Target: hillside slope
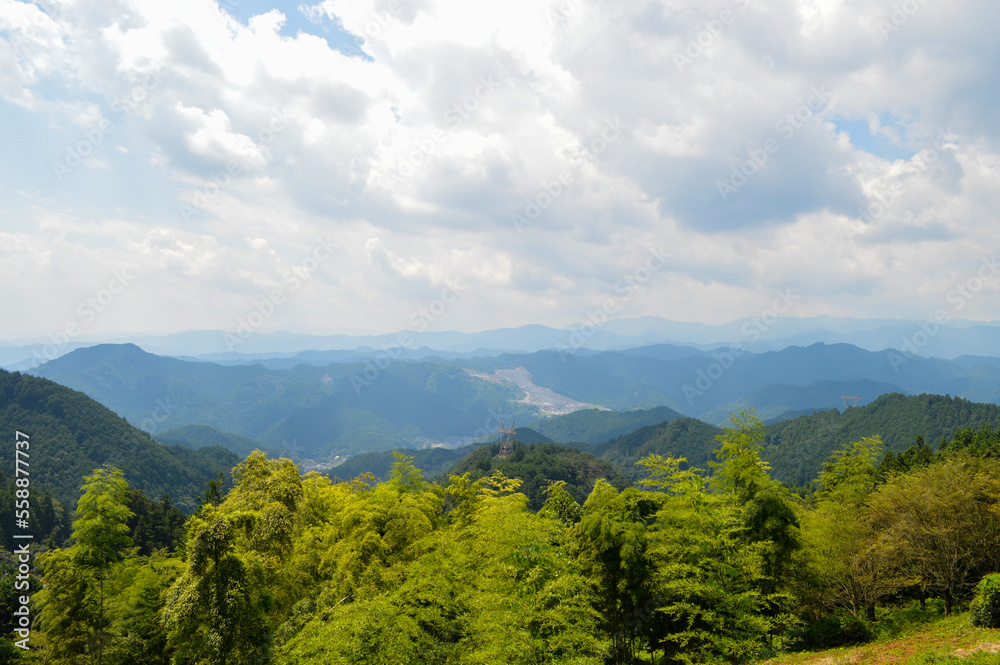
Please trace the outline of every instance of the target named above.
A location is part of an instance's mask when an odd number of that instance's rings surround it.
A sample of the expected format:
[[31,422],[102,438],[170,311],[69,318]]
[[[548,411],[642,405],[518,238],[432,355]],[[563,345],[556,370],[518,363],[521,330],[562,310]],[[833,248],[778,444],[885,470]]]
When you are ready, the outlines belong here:
[[573,413],[547,418],[531,424],[532,429],[554,441],[562,443],[577,443],[598,444],[647,426],[682,418],[682,414],[668,407],[662,406],[651,409],[628,411],[611,411],[592,409],[581,410]]
[[29,459],[32,482],[45,486],[58,500],[71,507],[75,506],[84,477],[100,466],[111,464],[121,469],[132,488],[141,490],[152,499],[168,493],[179,508],[188,511],[197,506],[196,498],[202,496],[207,482],[220,472],[227,473],[239,462],[240,457],[219,447],[207,447],[195,450],[179,446],[165,446],[153,440],[149,434],[133,427],[125,420],[85,395],[45,379],[0,370],[0,450],[4,474],[13,477],[15,431],[25,432],[30,438]]
[[[1000,428],[1000,406],[973,402],[961,398],[926,394],[911,396],[891,392],[864,406],[847,408],[843,412],[833,409],[769,424],[765,427],[766,439],[762,458],[772,466],[772,477],[787,483],[804,484],[815,479],[823,465],[833,453],[866,436],[880,435],[888,450],[901,452],[914,443],[918,435],[935,448],[942,439],[950,441],[958,429],[967,428],[979,429],[985,426]],[[650,453],[685,458],[694,466],[705,468],[719,444],[716,438],[723,430],[698,420],[683,417],[667,423],[646,427],[594,446],[590,451],[615,465],[632,480],[641,477],[642,471],[634,467],[635,462]]]

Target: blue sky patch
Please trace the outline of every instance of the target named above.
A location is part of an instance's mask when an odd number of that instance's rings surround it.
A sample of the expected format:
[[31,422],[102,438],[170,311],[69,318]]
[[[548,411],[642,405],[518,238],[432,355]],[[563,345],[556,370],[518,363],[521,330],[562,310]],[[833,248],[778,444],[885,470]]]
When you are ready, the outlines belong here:
[[332,20],[327,16],[321,16],[314,23],[299,7],[306,7],[302,3],[271,0],[221,0],[219,6],[246,25],[250,18],[277,9],[285,15],[286,19],[280,32],[283,36],[294,37],[300,32],[310,34],[324,39],[331,48],[350,56],[358,56],[371,60],[370,56],[361,49],[360,38],[343,29],[339,20]]
[[[892,161],[898,159],[909,160],[916,152],[896,145],[883,134],[873,134],[871,130],[867,119],[856,119],[852,120],[833,120],[837,129],[849,134],[852,145],[858,148],[885,160]],[[883,126],[888,125],[883,118],[881,122]],[[905,136],[905,128],[899,131]]]

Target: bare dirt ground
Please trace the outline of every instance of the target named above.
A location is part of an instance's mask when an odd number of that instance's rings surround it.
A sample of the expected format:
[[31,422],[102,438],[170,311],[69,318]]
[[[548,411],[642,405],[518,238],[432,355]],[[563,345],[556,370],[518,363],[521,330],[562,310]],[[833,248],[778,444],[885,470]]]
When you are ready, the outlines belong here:
[[569,397],[556,393],[550,389],[536,385],[533,381],[531,374],[523,366],[512,369],[501,369],[492,374],[469,371],[470,375],[497,383],[508,382],[516,385],[526,394],[519,402],[537,406],[544,413],[548,415],[562,415],[585,409],[611,410],[604,407],[577,401]]

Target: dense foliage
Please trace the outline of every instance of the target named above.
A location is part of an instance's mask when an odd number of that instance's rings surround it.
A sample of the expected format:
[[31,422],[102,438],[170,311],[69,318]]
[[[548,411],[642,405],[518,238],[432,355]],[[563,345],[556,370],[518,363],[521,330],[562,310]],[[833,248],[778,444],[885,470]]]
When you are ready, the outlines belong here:
[[[27,529],[15,529],[10,519],[0,520],[0,548],[11,552],[17,544],[13,537],[15,533],[31,535],[34,542],[39,543],[47,547],[59,547],[69,538],[71,525],[71,515],[62,503],[55,499],[43,484],[33,484],[31,493],[29,525]],[[0,516],[15,516],[16,493],[18,489],[13,478],[8,479],[0,471]]]
[[0,370],[0,433],[0,472],[13,477],[15,431],[27,432],[31,438],[30,459],[33,496],[42,499],[41,490],[46,490],[62,505],[72,510],[79,495],[82,479],[96,468],[110,463],[121,470],[131,485],[151,496],[171,495],[178,506],[191,511],[195,506],[195,499],[207,481],[220,471],[230,469],[239,459],[231,453],[214,447],[193,450],[179,446],[164,446],[85,395],[45,379]]
[[122,471],[101,466],[86,478],[67,547],[38,554],[38,568],[47,586],[35,596],[36,630],[47,662],[176,665],[416,663],[544,665],[745,664],[794,648],[865,641],[883,608],[910,598],[940,598],[946,614],[974,598],[977,617],[994,611],[1000,558],[1000,463],[994,429],[963,430],[948,444],[928,455],[903,452],[912,465],[880,466],[886,444],[875,434],[846,443],[821,465],[814,493],[799,498],[773,477],[765,456],[768,427],[751,411],[741,411],[718,434],[706,467],[674,455],[649,452],[636,462],[643,470],[635,487],[598,458],[555,444],[515,445],[513,454],[500,458],[496,448],[482,446],[443,482],[429,482],[408,456],[398,452],[385,482],[366,474],[340,483],[314,472],[302,476],[292,462],[256,451],[232,470],[232,481],[214,480],[177,540],[180,516],[166,497],[155,503],[129,489]]
[[412,457],[415,465],[422,469],[429,478],[447,473],[452,467],[479,446],[470,445],[457,448],[431,448],[418,450],[400,449],[389,451],[363,453],[353,456],[338,466],[333,468],[329,475],[339,480],[348,480],[369,472],[378,480],[385,480],[389,478],[396,459],[395,453],[402,453]]
[[519,491],[527,496],[529,509],[537,511],[542,505],[547,487],[554,482],[562,482],[566,491],[576,500],[582,502],[590,493],[597,479],[604,479],[620,490],[630,482],[610,464],[588,453],[554,443],[530,444],[514,441],[512,453],[506,457],[499,457],[500,443],[480,447],[465,457],[449,471],[453,475],[468,474],[473,481],[490,476],[496,472],[521,481]]
[[668,457],[682,457],[703,468],[707,468],[708,463],[714,459],[713,452],[718,445],[716,439],[721,433],[720,429],[691,418],[680,418],[664,424],[648,426],[593,447],[592,453],[612,463],[634,480],[646,476],[645,468],[635,465],[639,460],[651,454],[655,454]]
[[1000,407],[994,404],[975,403],[961,398],[936,395],[907,396],[896,393],[883,395],[865,407],[851,407],[842,412],[832,410],[777,423],[768,426],[766,457],[774,468],[776,477],[788,483],[802,484],[814,479],[822,462],[851,442],[870,436],[880,436],[888,451],[900,453],[913,444],[918,436],[936,446],[940,441],[951,442],[960,429],[1000,428]]
[[973,625],[993,628],[1000,628],[1000,574],[991,574],[982,578],[976,588],[976,594],[972,604]]

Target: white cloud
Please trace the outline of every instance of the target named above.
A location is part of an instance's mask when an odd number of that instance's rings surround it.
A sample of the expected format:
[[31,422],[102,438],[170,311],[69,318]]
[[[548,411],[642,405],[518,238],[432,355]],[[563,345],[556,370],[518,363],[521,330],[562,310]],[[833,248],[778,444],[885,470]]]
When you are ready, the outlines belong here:
[[[892,1],[782,0],[765,5],[727,0],[624,4],[603,0],[493,3],[477,0],[329,0],[306,7],[284,2],[244,23],[209,0],[119,3],[112,0],[62,0],[44,5],[2,0],[0,15],[0,112],[44,117],[50,133],[20,135],[6,156],[13,190],[33,191],[31,200],[0,193],[16,231],[0,238],[0,266],[17,267],[9,247],[33,248],[37,277],[14,276],[9,306],[38,309],[38,296],[57,310],[73,304],[44,293],[77,292],[58,265],[74,265],[93,289],[113,265],[137,263],[149,277],[134,286],[137,304],[95,324],[121,329],[223,327],[310,253],[316,237],[333,232],[344,243],[273,321],[335,327],[349,310],[353,327],[392,330],[449,279],[469,286],[441,324],[469,330],[537,321],[561,326],[578,320],[656,245],[671,247],[673,259],[622,313],[717,321],[755,313],[777,287],[797,286],[807,314],[926,316],[952,281],[996,244],[997,180],[1000,173],[998,53],[990,33],[1000,10],[984,0],[928,3],[887,35],[879,22],[892,19]],[[58,158],[104,121],[115,125],[82,168],[58,182],[41,150]],[[837,128],[847,121],[883,138],[907,157],[894,159],[866,152],[866,137]],[[342,53],[329,45],[337,25],[359,38],[367,57]],[[39,334],[64,316],[34,317]],[[538,210],[520,234],[511,219]],[[995,317],[980,298],[970,305],[978,316]],[[723,200],[718,183],[732,183],[736,191]],[[751,163],[772,140],[765,164]],[[939,130],[953,137],[935,148]],[[181,205],[198,207],[186,220]]]

